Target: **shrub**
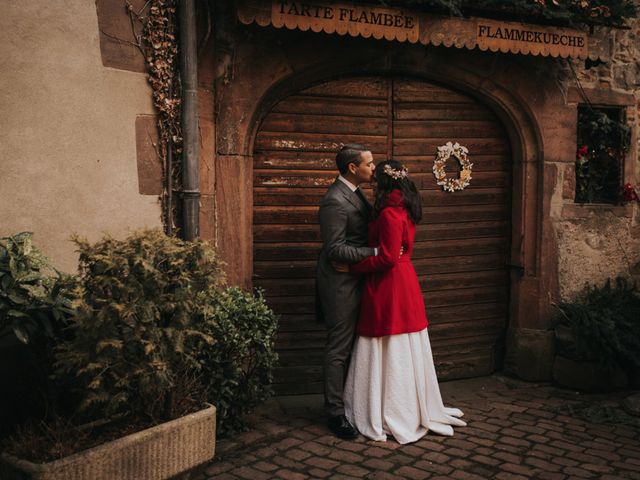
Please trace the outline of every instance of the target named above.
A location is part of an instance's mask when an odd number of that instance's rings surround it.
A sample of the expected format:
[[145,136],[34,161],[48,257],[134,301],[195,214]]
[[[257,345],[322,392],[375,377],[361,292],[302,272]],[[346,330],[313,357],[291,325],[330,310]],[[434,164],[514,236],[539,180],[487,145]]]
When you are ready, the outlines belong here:
[[[159,230],[144,230],[119,241],[107,236],[95,244],[76,238],[79,254],[79,275],[66,283],[67,303],[65,314],[72,312],[63,336],[55,336],[48,350],[52,358],[55,345],[55,382],[68,388],[65,409],[54,408],[43,418],[36,416],[19,428],[14,437],[4,442],[4,448],[15,453],[30,451],[32,460],[52,459],[81,447],[87,447],[197,410],[207,401],[218,408],[218,433],[230,432],[243,427],[241,416],[265,400],[270,393],[271,372],[276,359],[273,340],[276,329],[276,318],[259,291],[255,296],[235,288],[224,288],[221,266],[212,247],[203,241],[189,242],[166,236]],[[77,426],[86,422],[102,426],[78,443]],[[26,302],[16,305],[16,312],[31,311]],[[27,318],[18,314],[11,318]]]
[[49,261],[32,243],[32,234],[28,231],[13,236],[0,238],[0,335],[4,336],[13,333],[23,344],[54,339],[64,325],[66,317],[72,313],[70,300],[63,287],[64,276],[52,268]]
[[224,435],[244,428],[242,416],[261,403],[271,394],[272,370],[277,358],[274,348],[274,338],[277,326],[277,317],[267,305],[261,291],[257,291],[255,296],[232,287],[221,291],[210,290],[202,293],[202,331],[214,340],[210,345],[203,345],[199,359],[203,368],[203,376],[210,404],[217,405],[218,433]]
[[71,278],[54,270],[49,261],[32,243],[32,233],[24,232],[13,236],[0,238],[0,390],[4,393],[0,399],[0,437],[11,432],[16,425],[28,418],[43,418],[54,409],[60,406],[60,400],[64,400],[65,383],[52,381],[54,355],[52,350],[62,337],[67,320],[72,313],[72,306],[68,291],[72,284]]
[[185,413],[184,408],[202,406],[202,398],[191,398],[200,390],[196,387],[199,367],[196,348],[212,339],[202,332],[197,320],[200,309],[199,296],[200,292],[214,291],[220,286],[223,276],[215,252],[206,242],[188,242],[165,236],[161,230],[146,230],[133,234],[123,241],[107,237],[93,245],[84,240],[75,238],[80,254],[79,285],[76,304],[77,312],[71,327],[71,339],[63,343],[57,355],[58,373],[73,373],[77,378],[78,392],[82,399],[80,409],[91,418],[125,412],[159,421],[177,417]]
[[559,307],[560,314],[557,320],[560,324],[570,327],[572,334],[572,342],[563,342],[558,345],[558,353],[573,360],[596,361],[607,367],[616,368],[621,367],[625,369],[640,367],[640,293],[623,278],[617,278],[613,287],[609,279],[603,287],[588,286],[574,303],[562,303]]

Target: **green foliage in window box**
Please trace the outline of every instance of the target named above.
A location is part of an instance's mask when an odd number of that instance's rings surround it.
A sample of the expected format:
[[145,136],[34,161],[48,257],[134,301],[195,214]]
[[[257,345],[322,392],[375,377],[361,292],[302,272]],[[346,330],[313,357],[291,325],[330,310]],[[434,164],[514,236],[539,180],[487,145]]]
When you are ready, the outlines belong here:
[[241,429],[245,426],[242,419],[244,414],[265,401],[271,393],[272,371],[278,358],[274,348],[274,338],[277,327],[277,317],[267,305],[261,291],[253,295],[236,288],[229,288],[221,291],[207,290],[201,294],[202,310],[201,327],[204,333],[213,339],[212,344],[203,346],[199,360],[202,364],[203,378],[207,391],[208,401],[217,407],[218,431],[222,436]]
[[158,229],[136,232],[124,240],[106,238],[94,244],[75,238],[80,254],[78,287],[76,294],[76,313],[71,324],[71,338],[61,345],[57,354],[58,373],[75,375],[78,395],[81,399],[80,408],[89,419],[126,412],[134,416],[164,421],[186,413],[178,410],[192,402],[196,408],[202,405],[203,398],[187,398],[197,392],[184,387],[182,379],[196,375],[199,369],[197,348],[213,340],[201,330],[197,321],[201,307],[198,296],[200,292],[217,289],[221,284],[223,277],[219,262],[212,248],[203,241],[187,242],[165,235]]
[[[635,18],[637,14],[637,6],[633,0],[478,0],[474,1],[464,0],[376,0],[382,5],[408,8],[458,16],[467,15],[473,15],[529,22],[556,23],[575,26],[584,25],[609,25],[618,26],[623,25],[626,19]],[[359,3],[371,3],[371,0],[358,0]]]
[[631,128],[615,116],[621,112],[589,108],[580,108],[578,114],[578,143],[580,147],[577,154],[576,165],[576,203],[615,203],[620,200],[621,190],[621,159],[630,146]]
[[640,292],[623,278],[617,278],[614,285],[609,281],[602,287],[591,286],[586,288],[576,301],[569,303],[562,303],[559,307],[558,325],[570,328],[571,336],[569,341],[558,342],[557,353],[562,356],[574,360],[599,363],[605,367],[613,369],[620,368],[627,370],[640,367]]

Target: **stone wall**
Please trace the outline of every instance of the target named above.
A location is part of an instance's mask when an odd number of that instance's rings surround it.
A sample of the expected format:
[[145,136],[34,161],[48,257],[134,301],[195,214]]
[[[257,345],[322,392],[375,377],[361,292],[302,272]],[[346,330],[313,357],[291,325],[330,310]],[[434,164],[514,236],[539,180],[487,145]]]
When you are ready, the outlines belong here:
[[[602,284],[609,278],[620,276],[640,280],[640,204],[615,205],[580,205],[574,203],[575,189],[575,169],[570,161],[559,172],[552,208],[552,213],[558,246],[559,279],[560,293],[563,300],[570,300],[584,288],[585,284]],[[588,69],[580,61],[573,61],[579,82],[593,104],[611,104],[625,107],[628,122],[633,130],[632,144],[625,160],[624,181],[637,185],[640,181],[640,163],[638,143],[640,88],[640,21],[635,20],[630,30],[617,30],[612,32],[614,49],[611,61]],[[584,101],[570,69],[567,69],[566,83],[568,103],[576,106]]]
[[76,255],[69,237],[73,232],[97,240],[105,231],[120,237],[129,230],[146,226],[161,226],[158,195],[140,195],[136,154],[136,117],[140,114],[154,114],[145,74],[105,67],[101,59],[98,19],[95,2],[73,0],[68,2],[5,2],[0,22],[0,57],[2,65],[0,77],[0,160],[2,167],[0,178],[0,237],[26,230],[34,232],[36,242],[60,269],[72,272],[76,267]]

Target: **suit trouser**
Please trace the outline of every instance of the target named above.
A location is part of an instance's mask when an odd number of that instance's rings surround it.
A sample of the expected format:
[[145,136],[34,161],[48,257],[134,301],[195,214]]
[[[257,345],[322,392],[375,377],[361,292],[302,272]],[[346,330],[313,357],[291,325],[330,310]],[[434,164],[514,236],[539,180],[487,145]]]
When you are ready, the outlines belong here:
[[357,294],[356,301],[345,302],[340,309],[339,315],[332,318],[324,317],[328,329],[324,357],[325,408],[329,416],[344,415],[343,391],[351,353],[355,338],[356,327],[359,313],[361,288],[356,288]]

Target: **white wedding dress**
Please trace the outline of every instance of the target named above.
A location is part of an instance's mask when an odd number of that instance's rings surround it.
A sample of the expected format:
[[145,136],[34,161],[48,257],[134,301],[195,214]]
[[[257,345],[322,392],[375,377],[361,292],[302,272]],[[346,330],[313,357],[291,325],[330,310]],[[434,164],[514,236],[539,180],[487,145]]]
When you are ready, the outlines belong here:
[[376,441],[386,441],[387,435],[391,435],[401,444],[415,442],[431,431],[438,434],[450,436],[454,434],[452,426],[466,426],[465,422],[459,419],[464,415],[460,409],[444,407],[436,375],[427,328],[418,332],[380,337],[357,337],[353,350],[344,391],[345,415],[363,436]]

